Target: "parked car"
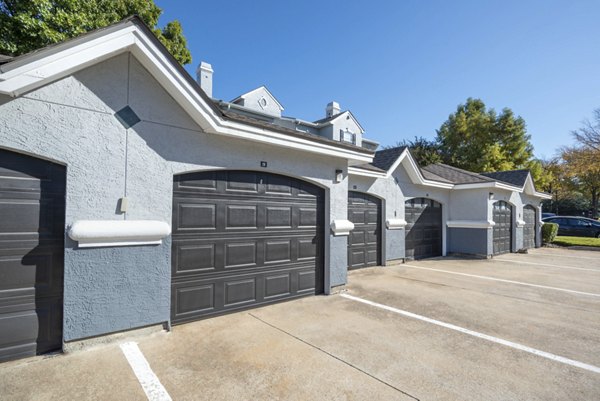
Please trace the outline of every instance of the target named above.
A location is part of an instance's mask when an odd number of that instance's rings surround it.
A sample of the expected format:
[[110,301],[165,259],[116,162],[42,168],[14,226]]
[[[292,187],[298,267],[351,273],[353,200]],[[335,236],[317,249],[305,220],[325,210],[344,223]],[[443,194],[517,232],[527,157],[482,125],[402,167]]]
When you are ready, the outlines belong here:
[[569,216],[556,216],[544,218],[541,221],[559,224],[558,235],[563,236],[591,237],[600,238],[600,222],[589,218]]
[[545,212],[543,213],[542,214],[542,219],[549,218],[549,217],[553,217],[558,216],[555,213]]

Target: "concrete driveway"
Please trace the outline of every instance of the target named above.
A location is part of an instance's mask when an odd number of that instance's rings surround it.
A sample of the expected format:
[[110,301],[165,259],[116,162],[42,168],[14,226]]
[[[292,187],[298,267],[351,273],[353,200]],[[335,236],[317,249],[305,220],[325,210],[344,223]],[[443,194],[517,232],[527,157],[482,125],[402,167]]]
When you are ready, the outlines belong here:
[[600,388],[600,259],[595,252],[538,249],[527,255],[508,254],[487,261],[441,258],[351,272],[347,289],[338,295],[307,298],[175,327],[171,333],[157,333],[122,347],[112,345],[66,355],[0,364],[0,399],[99,399],[250,400],[304,400],[321,399],[344,400],[458,400],[597,400]]

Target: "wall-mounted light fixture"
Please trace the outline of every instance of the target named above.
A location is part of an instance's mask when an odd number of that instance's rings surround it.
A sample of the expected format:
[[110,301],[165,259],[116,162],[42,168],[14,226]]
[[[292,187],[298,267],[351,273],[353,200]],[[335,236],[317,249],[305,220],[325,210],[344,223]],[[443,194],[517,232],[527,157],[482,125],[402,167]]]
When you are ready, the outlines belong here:
[[495,199],[494,198],[494,194],[495,193],[491,192],[489,194],[489,200]]
[[344,177],[343,174],[343,170],[335,170],[335,181],[336,183],[340,183],[342,182]]

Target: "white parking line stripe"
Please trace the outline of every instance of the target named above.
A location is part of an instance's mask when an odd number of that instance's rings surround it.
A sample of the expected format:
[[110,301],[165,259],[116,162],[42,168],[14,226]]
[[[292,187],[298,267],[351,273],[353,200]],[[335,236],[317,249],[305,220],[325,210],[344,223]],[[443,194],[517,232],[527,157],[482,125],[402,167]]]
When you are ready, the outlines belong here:
[[152,370],[141,351],[135,342],[128,342],[120,345],[122,351],[129,363],[149,401],[172,401],[170,396],[160,382],[158,378]]
[[522,282],[491,277],[457,272],[425,267],[416,266],[408,264],[398,265],[403,266],[419,269],[435,271],[445,273],[477,278],[482,279],[502,282],[520,285],[553,290],[589,296],[600,297],[600,294],[595,293],[591,293],[567,289]]
[[356,301],[408,317],[416,319],[453,330],[492,342],[530,353],[545,358],[600,374],[600,367],[588,364],[567,358],[533,348],[520,344],[471,330],[448,323],[433,319],[420,315],[368,300],[344,293],[339,295],[350,300]]
[[536,253],[532,253],[532,255],[548,256],[557,257],[570,258],[577,259],[581,259],[594,260],[599,261],[600,259],[600,254],[598,258],[592,257],[573,256],[571,255],[564,255],[549,253],[540,253],[534,252]]
[[543,266],[547,266],[557,268],[567,269],[572,270],[576,270],[591,271],[600,272],[600,269],[595,269],[575,267],[565,266],[550,264],[542,263],[528,262],[520,260],[515,260],[503,258],[499,259],[489,259],[496,262],[509,262],[521,264],[525,264]]

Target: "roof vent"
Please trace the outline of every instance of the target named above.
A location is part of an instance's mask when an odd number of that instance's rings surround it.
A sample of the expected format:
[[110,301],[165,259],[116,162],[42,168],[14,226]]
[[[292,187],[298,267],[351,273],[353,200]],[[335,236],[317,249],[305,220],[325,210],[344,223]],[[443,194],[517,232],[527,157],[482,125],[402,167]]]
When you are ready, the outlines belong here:
[[333,116],[339,114],[341,110],[340,107],[339,103],[333,101],[329,103],[328,103],[326,107],[326,117],[328,118]]

